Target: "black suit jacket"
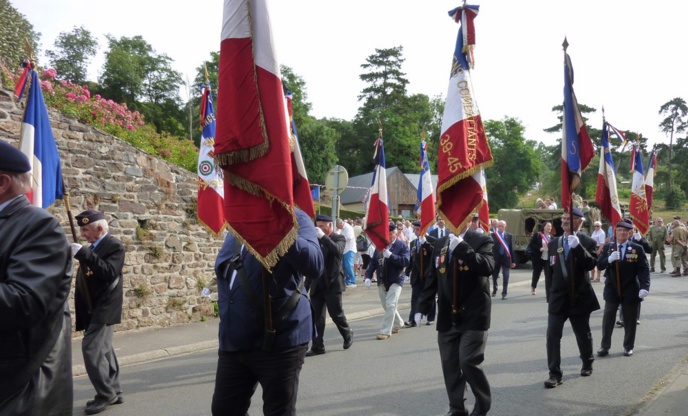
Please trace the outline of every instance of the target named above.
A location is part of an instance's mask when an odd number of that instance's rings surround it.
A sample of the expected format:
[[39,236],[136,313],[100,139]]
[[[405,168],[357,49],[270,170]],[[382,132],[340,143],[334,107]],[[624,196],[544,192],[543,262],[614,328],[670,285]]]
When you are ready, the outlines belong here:
[[[422,284],[425,280],[426,275],[430,272],[432,259],[433,246],[436,241],[437,240],[433,237],[427,234],[425,243],[419,245],[419,241],[417,238],[410,243],[410,263],[406,270],[406,274],[409,276],[411,285]],[[423,265],[422,270],[421,269],[421,256]]]
[[[85,330],[92,323],[111,325],[120,323],[121,319],[123,296],[123,280],[121,276],[125,258],[125,249],[121,242],[109,232],[92,251],[89,247],[83,247],[76,253],[75,258],[80,262],[75,293],[76,325],[76,330]],[[83,281],[86,283],[92,304],[92,310],[89,314]]]
[[[436,241],[439,237],[438,238],[439,233],[439,229],[437,228],[435,228],[428,233],[428,234],[434,238]],[[446,226],[444,229],[444,237],[449,236],[447,235],[451,232],[450,231]]]
[[494,270],[495,264],[493,253],[493,239],[486,235],[469,230],[463,236],[464,240],[451,253],[452,257],[462,261],[457,271],[457,282],[458,306],[465,308],[462,313],[454,317],[452,315],[454,262],[449,260],[449,239],[444,237],[436,241],[433,252],[430,271],[419,299],[419,312],[428,315],[437,295],[438,312],[437,317],[437,330],[441,332],[447,331],[454,325],[460,330],[488,330],[490,326],[491,312],[491,300],[489,282],[489,277]]
[[322,275],[317,278],[313,278],[310,276],[306,276],[306,287],[309,288],[313,296],[330,293],[340,293],[345,291],[345,284],[344,275],[342,267],[342,260],[346,242],[346,238],[342,235],[333,233],[329,236],[324,236],[318,239],[324,260],[324,267]]
[[[548,313],[574,315],[589,314],[593,311],[601,308],[590,281],[588,272],[596,266],[596,254],[597,243],[590,237],[580,232],[576,234],[581,244],[569,250],[569,258],[565,258],[564,243],[563,239],[567,236],[561,236],[551,239],[548,248],[549,263],[552,269],[552,285],[550,291]],[[571,291],[572,279],[574,291],[572,300]],[[571,256],[573,256],[573,268],[571,264]]]
[[601,270],[605,270],[605,275],[604,300],[616,303],[638,303],[640,300],[638,296],[640,289],[650,290],[650,283],[649,264],[643,246],[629,240],[626,244],[626,252],[624,258],[619,261],[619,276],[621,291],[621,298],[619,298],[617,281],[616,264],[608,262],[608,257],[613,251],[617,249],[617,244],[612,242],[605,244],[598,261],[598,266]]

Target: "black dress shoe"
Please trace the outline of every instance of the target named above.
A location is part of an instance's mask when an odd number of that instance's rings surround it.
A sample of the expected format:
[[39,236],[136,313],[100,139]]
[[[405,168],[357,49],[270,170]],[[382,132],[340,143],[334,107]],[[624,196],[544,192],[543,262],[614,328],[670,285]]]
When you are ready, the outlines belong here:
[[90,415],[99,413],[105,410],[109,405],[114,404],[118,404],[123,403],[123,399],[119,396],[117,396],[110,401],[106,400],[96,400],[92,401],[90,405],[86,405],[85,414]]
[[[343,345],[343,349],[348,349],[352,346],[353,342],[353,330],[351,330],[348,337],[346,338],[345,339]],[[324,349],[323,352],[324,354]]]
[[617,325],[621,327],[625,326],[624,325],[624,322],[619,320],[616,321],[616,325]]
[[415,327],[418,325],[415,322],[415,321],[404,322],[404,327],[408,328]]
[[[122,394],[118,394],[114,400],[109,404],[113,405],[122,404],[124,403],[124,399]],[[90,406],[91,406],[97,402],[99,400],[95,399],[91,399],[93,400],[88,400],[86,404],[88,408]]]
[[546,388],[554,388],[562,383],[561,379],[557,379],[553,377],[550,377],[549,379],[544,382],[545,389]]
[[459,411],[448,411],[445,416],[469,416],[468,412],[466,411],[461,412]]
[[496,290],[492,292],[492,297],[495,297],[496,295]]
[[325,349],[319,350],[321,349],[312,349],[312,348],[306,352],[306,356],[308,357],[325,354]]
[[631,349],[624,349],[624,351],[623,355],[627,357],[629,357],[633,355],[633,350]]
[[603,356],[607,356],[609,354],[609,350],[605,348],[601,348],[597,350],[597,355],[602,357]]
[[580,375],[584,377],[587,377],[591,375],[593,371],[591,362],[590,364],[583,364],[583,366],[581,369]]

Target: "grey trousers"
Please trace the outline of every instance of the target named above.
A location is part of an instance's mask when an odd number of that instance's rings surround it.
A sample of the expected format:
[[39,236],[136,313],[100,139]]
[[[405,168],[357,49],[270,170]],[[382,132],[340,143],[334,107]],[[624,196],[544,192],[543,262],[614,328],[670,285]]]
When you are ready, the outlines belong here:
[[90,380],[96,391],[95,400],[106,400],[110,401],[121,394],[121,390],[119,378],[119,366],[112,343],[114,328],[112,325],[99,324],[91,323],[85,332],[82,344],[82,351],[86,370]]

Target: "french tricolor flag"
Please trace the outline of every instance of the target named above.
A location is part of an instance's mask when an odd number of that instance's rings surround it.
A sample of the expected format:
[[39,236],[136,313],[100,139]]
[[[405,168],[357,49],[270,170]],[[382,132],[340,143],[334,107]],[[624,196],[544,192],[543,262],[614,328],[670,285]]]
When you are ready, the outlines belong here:
[[[581,115],[573,89],[574,77],[573,69],[569,55],[565,52],[565,75],[564,98],[562,150],[561,154],[562,186],[561,194],[562,206],[565,210],[569,209],[572,193],[580,183],[582,171],[586,168],[594,156],[594,148]],[[568,46],[566,40],[564,46]]]
[[17,85],[17,90],[21,91],[18,98],[28,89],[28,93],[22,127],[20,149],[28,158],[31,165],[31,190],[27,195],[33,206],[47,208],[54,204],[55,200],[62,199],[64,194],[64,187],[61,169],[60,158],[53,134],[47,110],[40,85],[40,81],[37,73],[32,67],[21,80],[25,82],[24,86]]
[[634,225],[637,227],[641,234],[645,235],[649,228],[649,210],[646,197],[645,178],[640,149],[638,146],[634,146],[631,156],[631,170],[633,173],[633,177],[629,210]]
[[600,148],[600,157],[596,195],[596,200],[600,206],[601,212],[610,222],[613,226],[621,220],[622,216],[618,195],[617,186],[617,182],[609,139],[610,125],[604,120],[602,132],[602,145]]
[[420,160],[421,168],[417,193],[417,197],[419,202],[416,212],[419,214],[421,223],[420,229],[421,235],[425,234],[430,226],[434,223],[436,218],[435,211],[435,198],[427,152],[427,142],[422,140],[420,150]]
[[[230,231],[269,271],[296,240],[298,228],[294,206],[293,169],[290,147],[290,133],[282,81],[273,41],[267,4],[265,0],[225,0],[221,37],[217,118],[217,135],[215,143],[215,162],[224,169],[225,192],[224,207]],[[270,233],[255,225],[270,221]]]
[[652,208],[653,200],[654,181],[654,177],[656,173],[656,167],[657,155],[656,148],[653,148],[650,158],[649,165],[645,177],[645,181],[646,197],[649,210]]
[[376,148],[374,156],[375,160],[375,167],[370,194],[367,204],[366,215],[364,223],[364,230],[379,252],[390,244],[389,225],[389,207],[386,176],[386,170],[384,148],[382,137],[376,140],[375,148]]

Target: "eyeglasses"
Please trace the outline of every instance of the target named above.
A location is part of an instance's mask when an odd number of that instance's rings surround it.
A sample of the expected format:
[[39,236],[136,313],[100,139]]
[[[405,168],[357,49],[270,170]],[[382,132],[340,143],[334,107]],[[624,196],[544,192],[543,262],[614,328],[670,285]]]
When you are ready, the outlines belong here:
[[596,228],[600,228],[600,226],[598,225],[593,226]]

